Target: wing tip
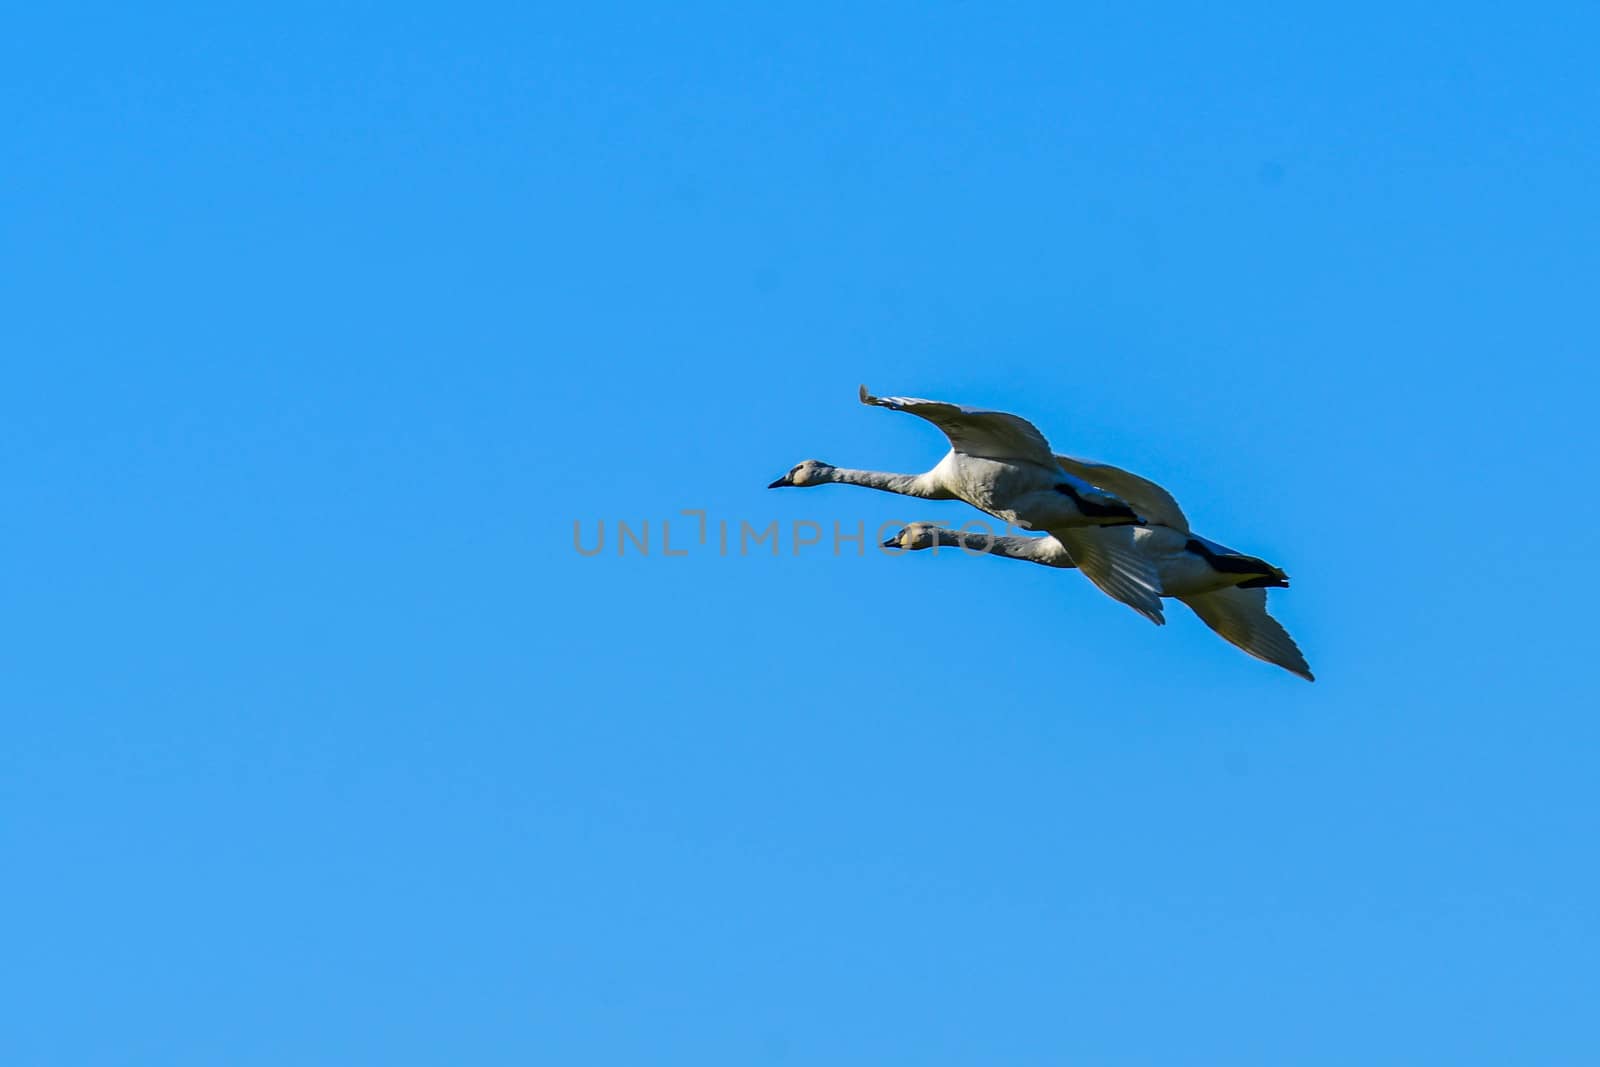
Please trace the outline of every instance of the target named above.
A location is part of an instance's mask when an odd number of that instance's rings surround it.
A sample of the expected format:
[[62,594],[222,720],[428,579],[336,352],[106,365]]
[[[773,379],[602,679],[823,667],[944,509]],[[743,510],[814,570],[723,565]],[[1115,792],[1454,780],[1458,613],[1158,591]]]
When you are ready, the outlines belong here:
[[864,384],[858,385],[858,395],[861,403],[869,405],[875,405],[879,399],[872,395]]
[[[1123,600],[1129,607],[1142,616],[1148,619],[1157,627],[1166,625],[1164,610],[1157,593],[1153,604],[1148,602],[1136,603],[1130,599]],[[1136,595],[1133,591],[1129,591],[1130,596]]]

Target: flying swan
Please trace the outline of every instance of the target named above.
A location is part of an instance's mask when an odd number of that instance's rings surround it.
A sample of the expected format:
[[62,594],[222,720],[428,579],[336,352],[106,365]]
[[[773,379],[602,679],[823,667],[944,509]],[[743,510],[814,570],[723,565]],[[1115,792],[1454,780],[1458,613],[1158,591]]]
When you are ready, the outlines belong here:
[[1079,569],[1102,590],[1160,625],[1164,624],[1161,601],[1162,588],[1154,559],[1138,549],[1131,530],[1147,519],[1110,484],[1099,488],[1086,477],[1064,466],[1036,426],[1016,415],[915,398],[872,396],[863,384],[858,392],[862,403],[910,413],[931,422],[945,434],[952,448],[934,468],[921,474],[909,475],[837,467],[818,460],[801,461],[768,487],[810,487],[829,483],[855,485],[923,499],[958,499],[1019,528],[1043,531],[1060,541]]
[[[1139,550],[1154,562],[1165,595],[1183,601],[1214,632],[1250,655],[1314,682],[1314,677],[1300,649],[1280,623],[1267,614],[1266,588],[1288,586],[1285,572],[1260,559],[1237,552],[1188,532],[1185,522],[1179,527],[1156,525],[1135,528],[1130,532]],[[927,523],[911,523],[884,542],[884,547],[914,551],[940,547],[959,547],[970,553],[986,553],[1052,567],[1071,568],[1077,566],[1069,549],[1053,537],[993,536],[979,532],[959,531]],[[1182,512],[1168,513],[1167,517],[1182,521]]]

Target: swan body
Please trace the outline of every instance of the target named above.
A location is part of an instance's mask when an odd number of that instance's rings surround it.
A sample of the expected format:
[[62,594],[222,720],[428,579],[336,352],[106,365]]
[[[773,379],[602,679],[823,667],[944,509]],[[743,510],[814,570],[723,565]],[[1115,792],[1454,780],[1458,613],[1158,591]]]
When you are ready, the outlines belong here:
[[823,484],[852,484],[925,499],[958,499],[1020,528],[1048,532],[1068,548],[1079,569],[1101,589],[1160,625],[1163,621],[1160,582],[1152,559],[1138,551],[1126,534],[1107,533],[1146,521],[1130,503],[1063,466],[1042,433],[1028,421],[1015,415],[908,397],[876,397],[860,386],[859,399],[865,404],[914,414],[936,425],[949,439],[951,450],[928,472],[910,475],[840,468],[813,459],[797,464],[768,488],[807,487]]
[[[1297,644],[1266,609],[1266,587],[1286,587],[1289,580],[1280,568],[1187,532],[1164,526],[1149,526],[1104,532],[1103,536],[1128,536],[1137,551],[1152,561],[1161,583],[1162,595],[1183,601],[1215,632],[1249,654],[1311,681],[1315,679]],[[959,531],[926,523],[912,523],[884,542],[884,546],[913,551],[952,546],[973,554],[989,554],[1060,568],[1077,567],[1070,548],[1054,537],[991,536],[983,533]]]

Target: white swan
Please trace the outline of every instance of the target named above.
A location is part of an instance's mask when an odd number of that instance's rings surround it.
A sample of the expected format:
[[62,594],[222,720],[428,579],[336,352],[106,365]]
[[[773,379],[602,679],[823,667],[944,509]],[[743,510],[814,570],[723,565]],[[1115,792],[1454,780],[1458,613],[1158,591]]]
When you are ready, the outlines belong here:
[[[1266,587],[1287,587],[1288,579],[1282,570],[1258,558],[1235,552],[1208,540],[1167,526],[1145,526],[1128,530],[1139,550],[1154,561],[1165,595],[1183,601],[1217,634],[1252,656],[1281,667],[1311,682],[1315,679],[1303,655],[1287,631],[1266,611]],[[1053,537],[992,536],[977,532],[959,531],[926,523],[912,523],[885,541],[883,546],[915,551],[938,547],[959,547],[970,553],[986,553],[1063,569],[1077,566],[1069,549]]]
[[1128,503],[1062,467],[1042,433],[1028,421],[1015,415],[914,398],[871,396],[863,384],[858,392],[862,403],[910,413],[932,422],[946,434],[952,450],[932,469],[917,476],[842,468],[811,459],[796,465],[768,487],[807,487],[831,483],[857,485],[924,499],[960,499],[1017,527],[1050,532],[1067,546],[1079,569],[1106,593],[1132,607],[1160,626],[1164,621],[1159,580],[1151,560],[1136,550],[1127,535],[1101,533],[1103,527],[1123,527],[1144,521]]

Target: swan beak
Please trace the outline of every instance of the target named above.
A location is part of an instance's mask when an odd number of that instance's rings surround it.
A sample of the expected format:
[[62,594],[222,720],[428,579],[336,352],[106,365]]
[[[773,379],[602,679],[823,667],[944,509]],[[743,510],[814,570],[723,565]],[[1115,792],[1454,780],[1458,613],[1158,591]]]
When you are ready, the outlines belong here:
[[893,549],[901,547],[898,537],[891,537],[882,542],[881,547],[887,549]]
[[772,489],[789,486],[790,484],[786,476],[781,477],[770,484],[767,488]]

